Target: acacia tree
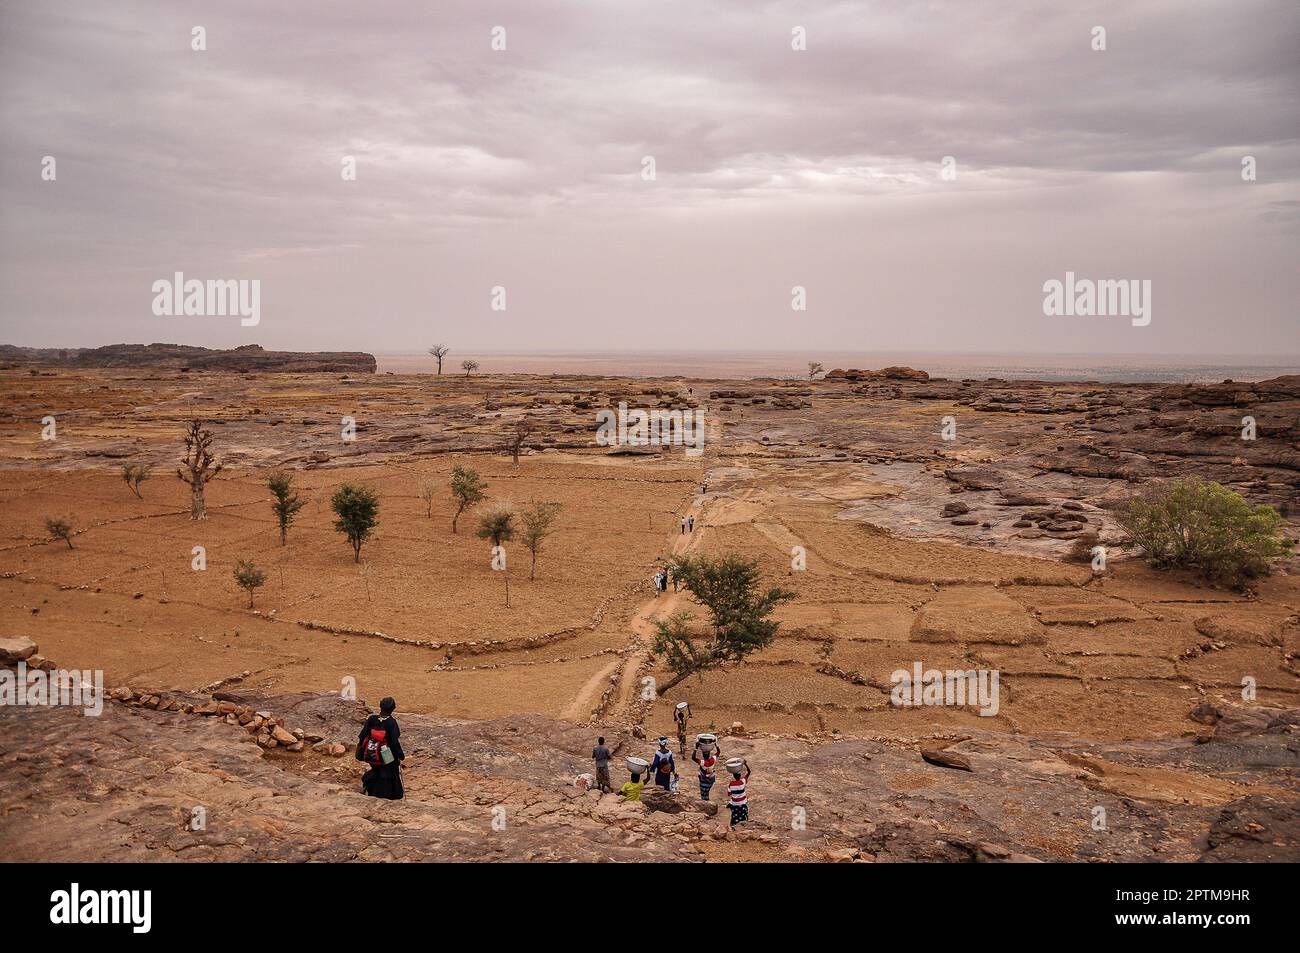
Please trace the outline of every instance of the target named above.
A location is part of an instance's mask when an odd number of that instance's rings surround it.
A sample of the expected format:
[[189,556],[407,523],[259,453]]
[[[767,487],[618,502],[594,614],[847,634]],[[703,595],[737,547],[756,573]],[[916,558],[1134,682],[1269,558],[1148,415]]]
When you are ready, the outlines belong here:
[[268,476],[267,484],[274,497],[272,505],[279,526],[282,547],[287,541],[287,530],[294,520],[298,512],[306,503],[292,487],[292,475],[277,470]]
[[443,360],[450,350],[449,346],[439,343],[428,349],[428,353],[436,359],[437,363],[437,373],[441,375],[443,367]]
[[354,562],[358,563],[362,545],[378,522],[378,500],[373,490],[365,486],[343,484],[331,497],[331,506],[337,517],[335,524],[336,530],[345,535],[354,550]]
[[480,367],[479,362],[468,359],[461,363],[462,368],[466,373],[467,378]]
[[249,593],[249,609],[254,607],[254,591],[264,585],[266,581],[266,573],[258,568],[250,561],[240,559],[234,568],[233,574],[237,584]]
[[670,562],[670,571],[707,610],[712,631],[709,638],[697,638],[690,632],[688,612],[675,613],[666,620],[655,620],[654,653],[664,656],[675,676],[658,687],[660,695],[691,675],[717,668],[729,662],[741,662],[751,653],[770,644],[780,625],[769,617],[776,606],[797,596],[793,591],[777,587],[762,590],[758,562],[732,553],[716,559],[679,557]]
[[814,380],[816,376],[824,370],[823,363],[813,361],[808,363],[808,376],[810,381]]
[[177,469],[177,477],[191,486],[191,520],[207,520],[204,496],[205,486],[222,470],[223,465],[216,462],[210,448],[214,438],[211,432],[203,428],[200,420],[192,420],[185,437],[186,454],[182,461],[182,467]]
[[138,498],[142,499],[140,484],[150,479],[152,469],[149,465],[128,463],[122,466],[122,478],[127,485]]
[[457,526],[459,516],[468,508],[475,505],[484,499],[487,485],[483,483],[478,471],[458,465],[453,468],[452,474],[451,487],[452,494],[457,503],[457,509],[454,515],[452,527],[454,533],[458,533]]
[[535,568],[538,554],[546,539],[555,532],[554,522],[563,505],[556,502],[533,502],[520,512],[521,530],[521,540],[531,555],[530,580],[535,579]]

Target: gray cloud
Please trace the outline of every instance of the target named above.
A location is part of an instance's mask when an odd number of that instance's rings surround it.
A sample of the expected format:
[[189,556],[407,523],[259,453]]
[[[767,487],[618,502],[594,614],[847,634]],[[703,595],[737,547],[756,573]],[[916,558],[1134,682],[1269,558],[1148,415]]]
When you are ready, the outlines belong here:
[[[1296,203],[1300,200],[1299,11],[1290,0],[1052,4],[1032,2],[561,2],[252,2],[93,5],[51,0],[0,5],[0,339],[45,345],[167,340],[219,345],[417,349],[440,337],[471,347],[971,349],[1137,353],[1296,352]],[[1154,280],[1155,318],[1150,328],[1042,317],[1041,284],[1066,272]],[[261,278],[264,322],[251,330],[220,319],[160,319],[150,313],[150,283],[179,269],[196,276]],[[508,287],[510,311],[487,310],[492,285]],[[808,287],[809,311],[790,312],[790,286]],[[40,181],[40,157],[57,157],[58,182]],[[506,26],[509,51],[489,50],[489,30]],[[339,179],[342,156],[357,156],[358,182]],[[190,28],[206,27],[208,51],[190,51]],[[1259,181],[1240,181],[1245,154],[1257,157]],[[1107,52],[1088,48],[1093,25],[1107,28]],[[808,52],[789,49],[794,25],[807,28]],[[655,156],[658,180],[641,181],[642,155]],[[937,175],[944,155],[958,161],[955,183]]]

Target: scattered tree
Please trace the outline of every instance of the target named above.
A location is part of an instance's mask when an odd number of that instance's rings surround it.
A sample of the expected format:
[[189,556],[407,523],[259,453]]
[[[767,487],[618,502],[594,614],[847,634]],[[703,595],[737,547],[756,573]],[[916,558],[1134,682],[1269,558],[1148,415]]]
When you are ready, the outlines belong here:
[[152,467],[144,464],[125,464],[122,468],[122,477],[124,481],[136,496],[141,499],[140,484],[150,479]]
[[1293,543],[1282,534],[1288,522],[1269,505],[1252,506],[1241,495],[1216,483],[1194,477],[1153,484],[1118,511],[1117,520],[1130,536],[1123,545],[1140,547],[1153,568],[1178,567],[1194,570],[1209,582],[1242,588],[1248,579],[1269,574],[1273,561],[1288,555]]
[[561,508],[561,504],[554,502],[534,502],[525,507],[520,513],[521,526],[520,530],[521,540],[531,555],[530,580],[535,578],[535,568],[538,554],[547,538],[555,532],[554,522]]
[[465,510],[481,502],[485,497],[486,484],[482,482],[478,471],[458,465],[453,468],[452,474],[451,487],[452,494],[457,503],[457,509],[453,518],[453,533],[458,533],[457,526],[459,517]]
[[762,590],[758,562],[730,554],[716,559],[679,557],[670,562],[670,570],[708,611],[712,633],[708,638],[692,636],[689,625],[689,613],[675,613],[666,620],[655,620],[654,652],[665,657],[675,676],[659,686],[660,695],[689,676],[719,667],[729,662],[742,662],[750,653],[771,644],[780,624],[768,618],[777,605],[793,599],[797,593],[778,587]]
[[287,529],[293,522],[298,512],[306,503],[292,487],[292,475],[278,470],[268,476],[267,484],[274,497],[272,505],[279,526],[282,547],[287,541]]
[[358,563],[362,545],[369,537],[378,520],[378,500],[373,490],[365,486],[343,484],[331,497],[331,506],[337,517],[335,524],[336,530],[345,535],[354,550],[354,561]]
[[69,549],[74,548],[71,539],[74,531],[71,522],[64,518],[47,516],[44,521],[47,532],[54,539],[60,539],[66,542]]
[[466,373],[467,378],[480,367],[479,362],[468,359],[461,363],[461,367]]
[[476,535],[482,539],[489,539],[493,546],[499,546],[513,539],[515,530],[513,511],[505,506],[500,506],[481,515]]
[[822,363],[813,361],[808,363],[808,377],[811,382],[817,377],[816,376],[824,371],[824,367]]
[[233,574],[238,586],[246,590],[249,595],[249,609],[254,607],[254,591],[266,584],[266,573],[258,568],[250,561],[239,559],[234,569]]
[[422,487],[420,494],[421,499],[425,502],[426,508],[426,518],[431,518],[432,514],[432,507],[437,491],[435,485],[431,483],[425,483]]
[[443,368],[443,360],[450,350],[449,346],[439,343],[428,349],[428,353],[436,359],[437,363],[437,373],[441,375]]
[[222,470],[223,465],[215,461],[210,448],[214,438],[211,432],[203,428],[200,420],[192,420],[185,437],[186,454],[182,461],[182,467],[177,470],[178,478],[190,485],[192,495],[191,520],[207,520],[204,496],[205,486]]
[[510,448],[514,467],[518,465],[520,452],[524,444],[534,431],[534,424],[529,418],[523,418],[516,422],[511,435]]

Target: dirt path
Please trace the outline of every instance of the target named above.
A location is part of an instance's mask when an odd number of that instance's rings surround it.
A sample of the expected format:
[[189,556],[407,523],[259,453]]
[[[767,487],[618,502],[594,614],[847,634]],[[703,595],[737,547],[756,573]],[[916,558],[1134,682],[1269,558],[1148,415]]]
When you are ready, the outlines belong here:
[[[639,608],[629,623],[632,636],[627,646],[627,654],[621,662],[606,667],[589,681],[566,711],[564,717],[571,720],[591,716],[599,700],[601,688],[617,670],[617,695],[603,717],[609,721],[631,720],[633,705],[641,688],[639,676],[650,660],[655,621],[671,614],[681,608],[687,596],[685,590],[647,599]],[[719,516],[749,498],[747,493],[738,498],[711,500],[695,506],[696,518],[695,531],[687,534],[675,533],[671,549],[672,555],[684,555],[694,552],[699,548],[711,516]]]
[[[638,675],[649,660],[655,621],[678,611],[687,594],[683,591],[653,596],[641,604],[629,622],[631,637],[625,647],[625,655],[594,674],[582,687],[560,717],[566,720],[587,721],[597,714],[603,688],[616,673],[617,695],[603,716],[611,721],[629,717],[629,709],[639,688]],[[669,550],[673,556],[689,554],[699,547],[711,515],[721,514],[739,501],[726,499],[710,499],[697,494],[688,508],[695,516],[694,532],[682,533],[678,524],[671,532]],[[717,447],[721,439],[721,425],[713,418],[706,418],[707,434],[711,447]]]

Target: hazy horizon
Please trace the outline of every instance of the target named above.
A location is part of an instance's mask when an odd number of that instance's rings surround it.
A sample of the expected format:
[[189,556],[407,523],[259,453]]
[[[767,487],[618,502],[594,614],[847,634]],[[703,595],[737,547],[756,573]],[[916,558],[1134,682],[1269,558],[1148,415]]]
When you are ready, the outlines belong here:
[[[641,8],[585,0],[430,4],[396,0],[377,10],[339,0],[305,7],[282,0],[92,6],[61,0],[34,5],[0,4],[0,341],[42,347],[163,342],[225,347],[413,353],[442,340],[465,352],[505,343],[517,350],[709,353],[729,349],[1032,354],[1268,354],[1296,349],[1300,215],[1300,8],[1283,0],[1105,2],[1061,8],[1029,2],[777,2],[760,6],[729,0]],[[190,279],[260,282],[257,326],[226,316],[157,316],[152,283],[180,272]],[[1150,324],[1124,317],[1044,316],[1044,284],[1077,278],[1150,282]],[[492,310],[494,288],[506,289],[506,310]],[[793,288],[804,288],[806,310],[792,310]]]

